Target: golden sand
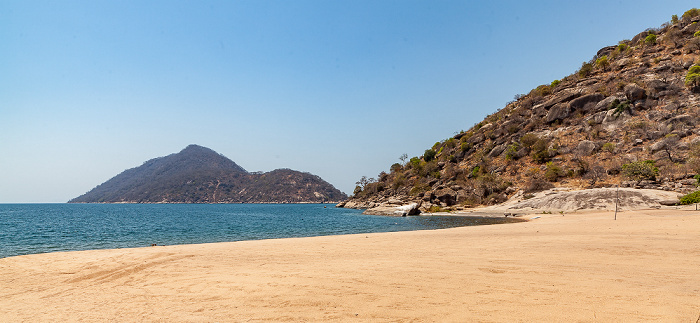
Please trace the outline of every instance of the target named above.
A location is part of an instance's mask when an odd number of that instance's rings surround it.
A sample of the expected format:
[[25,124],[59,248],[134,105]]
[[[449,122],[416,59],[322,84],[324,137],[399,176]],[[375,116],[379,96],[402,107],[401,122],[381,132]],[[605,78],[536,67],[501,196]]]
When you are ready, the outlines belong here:
[[667,322],[696,322],[700,314],[700,212],[680,210],[622,212],[615,221],[611,212],[582,214],[545,215],[530,222],[439,230],[321,237],[42,254],[0,259],[0,321],[161,321],[165,322],[258,321],[301,321],[524,322],[575,321],[626,322],[652,321]]

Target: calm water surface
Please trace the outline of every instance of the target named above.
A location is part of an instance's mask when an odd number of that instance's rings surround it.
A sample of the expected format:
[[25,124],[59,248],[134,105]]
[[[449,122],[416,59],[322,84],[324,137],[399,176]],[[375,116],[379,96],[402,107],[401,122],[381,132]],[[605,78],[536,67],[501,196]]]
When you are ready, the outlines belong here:
[[167,245],[249,240],[361,233],[403,231],[445,228],[463,226],[502,223],[511,221],[503,218],[454,217],[444,216],[392,217],[364,215],[358,210],[336,208],[331,205],[313,204],[0,204],[0,258],[9,256],[60,251],[138,247],[148,246],[152,244]]

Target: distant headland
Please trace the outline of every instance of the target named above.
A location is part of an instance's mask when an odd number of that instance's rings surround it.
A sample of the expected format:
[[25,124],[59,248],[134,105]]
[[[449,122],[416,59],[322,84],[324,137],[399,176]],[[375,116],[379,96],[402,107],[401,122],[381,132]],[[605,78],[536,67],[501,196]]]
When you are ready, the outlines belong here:
[[208,148],[196,145],[190,145],[178,153],[152,159],[145,162],[139,167],[128,169],[84,194],[69,201],[69,203],[328,203],[341,201],[347,198],[345,194],[318,176],[308,173],[287,169],[279,169],[264,173],[250,173],[228,158]]

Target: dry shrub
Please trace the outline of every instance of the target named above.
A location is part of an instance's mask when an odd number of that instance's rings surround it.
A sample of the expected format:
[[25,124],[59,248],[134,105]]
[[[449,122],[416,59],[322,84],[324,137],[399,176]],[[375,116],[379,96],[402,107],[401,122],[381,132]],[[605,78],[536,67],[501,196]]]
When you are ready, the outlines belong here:
[[662,166],[664,167],[659,167],[659,177],[663,179],[667,178],[671,180],[678,180],[688,178],[692,174],[693,170],[691,169],[691,165],[687,164],[673,163],[674,164],[669,163],[669,164]]
[[550,189],[554,187],[554,185],[540,176],[534,176],[529,178],[528,182],[526,183],[525,192],[526,193],[532,193],[545,190]]

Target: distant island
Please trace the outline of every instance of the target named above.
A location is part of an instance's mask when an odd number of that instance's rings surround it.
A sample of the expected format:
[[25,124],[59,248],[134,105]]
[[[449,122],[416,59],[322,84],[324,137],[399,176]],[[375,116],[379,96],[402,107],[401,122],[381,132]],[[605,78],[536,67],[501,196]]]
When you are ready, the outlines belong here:
[[196,145],[190,145],[178,153],[149,160],[138,167],[128,169],[84,194],[69,201],[68,203],[334,203],[348,198],[345,194],[318,176],[308,173],[287,169],[279,169],[264,173],[250,173],[228,158],[208,148]]

